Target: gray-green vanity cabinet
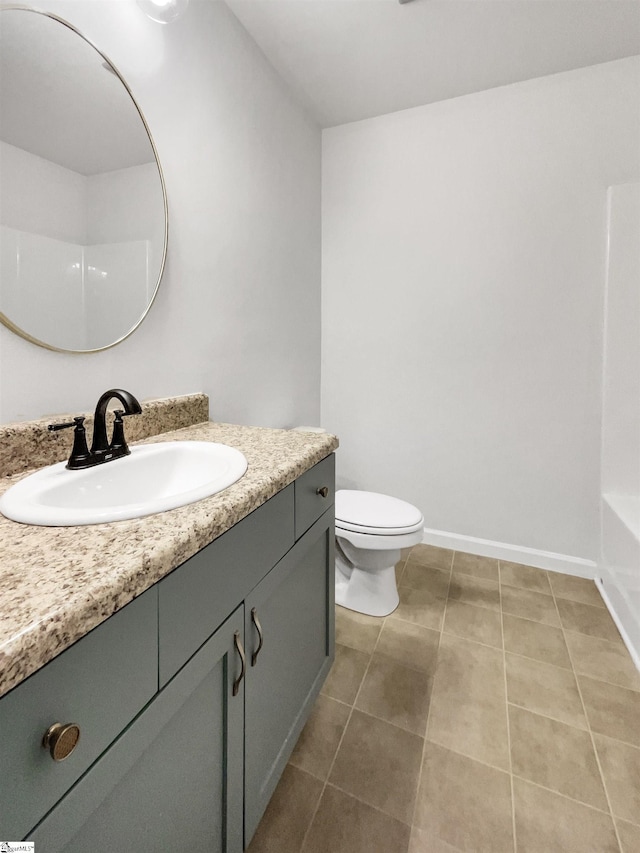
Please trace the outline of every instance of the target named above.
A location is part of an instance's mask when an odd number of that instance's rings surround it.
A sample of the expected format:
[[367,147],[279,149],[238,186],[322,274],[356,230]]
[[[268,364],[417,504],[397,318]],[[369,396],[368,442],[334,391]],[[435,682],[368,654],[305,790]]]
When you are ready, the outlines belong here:
[[159,661],[160,687],[164,686],[227,616],[263,578],[277,562],[294,545],[294,514],[295,488],[291,484],[167,576],[159,584]]
[[331,506],[245,600],[245,629],[248,668],[245,691],[245,846],[251,840],[331,665],[334,655],[334,512]]
[[37,849],[51,853],[112,853],[117,850],[156,853],[165,850],[206,851],[210,853],[242,853],[243,770],[242,766],[244,699],[241,681],[237,695],[233,696],[233,684],[240,674],[233,634],[243,634],[242,605],[213,635],[173,680],[168,684],[30,836]]
[[[323,460],[141,596],[138,601],[157,602],[148,633],[155,637],[155,646],[147,656],[147,704],[135,719],[133,714],[105,741],[106,751],[89,768],[56,804],[66,787],[53,788],[49,802],[28,804],[40,822],[27,837],[48,853],[98,853],[124,848],[150,853],[165,849],[184,849],[196,853],[238,853],[248,845],[333,660],[334,457]],[[19,706],[25,686],[82,649],[87,640],[134,611],[135,601],[0,701],[0,713],[9,697]],[[132,686],[125,680],[115,688],[115,704]],[[3,837],[6,800],[0,797],[0,833]],[[66,766],[56,764],[44,753],[52,774]],[[34,734],[32,748],[42,762],[42,750]],[[247,650],[243,674],[240,651]],[[128,654],[118,653],[121,664]]]

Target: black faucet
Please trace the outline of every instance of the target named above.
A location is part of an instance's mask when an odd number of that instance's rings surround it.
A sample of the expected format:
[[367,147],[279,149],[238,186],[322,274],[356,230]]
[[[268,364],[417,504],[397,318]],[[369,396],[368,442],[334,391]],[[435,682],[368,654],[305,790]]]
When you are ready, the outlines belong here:
[[[121,389],[110,389],[99,397],[94,416],[94,430],[91,450],[88,449],[83,417],[77,417],[70,423],[49,424],[48,429],[54,431],[74,427],[74,445],[66,467],[73,470],[83,469],[107,462],[130,454],[124,434],[124,426],[122,418],[129,415],[140,414],[142,410],[139,402],[131,393]],[[125,408],[114,411],[114,422],[111,442],[107,440],[106,419],[107,406],[112,398],[117,398]]]

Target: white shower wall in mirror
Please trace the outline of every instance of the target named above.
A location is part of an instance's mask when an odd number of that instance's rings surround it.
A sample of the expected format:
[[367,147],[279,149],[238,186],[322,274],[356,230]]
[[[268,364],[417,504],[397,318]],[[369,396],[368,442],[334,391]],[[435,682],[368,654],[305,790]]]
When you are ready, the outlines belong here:
[[33,336],[60,348],[83,350],[109,345],[135,324],[152,297],[158,276],[149,274],[159,268],[158,241],[152,238],[164,229],[162,209],[157,206],[157,167],[152,163],[92,176],[82,175],[0,141],[0,184],[3,188],[3,203],[0,207],[1,303],[3,312],[20,328],[27,329]]

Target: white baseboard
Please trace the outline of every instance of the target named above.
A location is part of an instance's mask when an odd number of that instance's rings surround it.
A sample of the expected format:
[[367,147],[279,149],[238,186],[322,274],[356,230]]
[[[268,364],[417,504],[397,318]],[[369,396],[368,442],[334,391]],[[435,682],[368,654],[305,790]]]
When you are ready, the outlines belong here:
[[518,563],[585,578],[594,579],[597,574],[597,562],[581,558],[488,540],[425,528],[423,534],[423,543],[448,549]]

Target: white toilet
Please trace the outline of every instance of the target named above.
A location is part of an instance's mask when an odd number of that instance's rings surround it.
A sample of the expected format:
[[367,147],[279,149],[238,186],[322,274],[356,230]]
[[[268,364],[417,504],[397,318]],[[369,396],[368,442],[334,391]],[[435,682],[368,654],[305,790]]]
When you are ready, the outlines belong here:
[[422,541],[424,520],[419,510],[411,504],[389,496],[371,492],[355,490],[338,490],[335,495],[336,531],[336,563],[335,596],[336,603],[349,609],[372,616],[386,616],[395,610],[399,603],[395,574],[395,565],[401,557],[401,548],[412,547]]

